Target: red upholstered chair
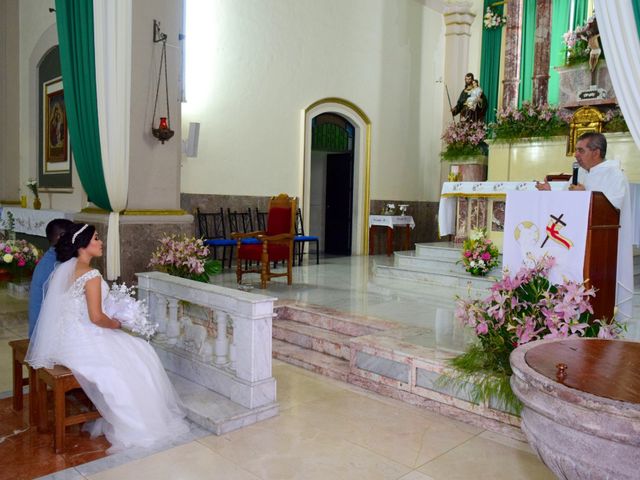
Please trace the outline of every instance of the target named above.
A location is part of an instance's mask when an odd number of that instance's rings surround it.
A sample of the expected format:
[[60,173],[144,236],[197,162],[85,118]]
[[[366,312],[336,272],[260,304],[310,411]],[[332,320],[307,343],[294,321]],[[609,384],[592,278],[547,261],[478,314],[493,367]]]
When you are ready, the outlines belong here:
[[[241,284],[243,273],[260,273],[261,281],[261,288],[266,288],[267,281],[274,277],[287,276],[287,283],[291,286],[292,281],[293,241],[295,234],[295,225],[297,206],[296,199],[289,197],[286,193],[270,198],[268,212],[266,230],[243,233],[231,233],[232,238],[237,241],[237,281]],[[286,261],[287,269],[286,273],[272,273],[270,269],[270,262]],[[259,243],[253,244],[246,244],[241,240],[252,237],[258,238]],[[260,269],[252,269],[251,262],[259,262]],[[243,269],[244,260],[249,260],[249,266]]]

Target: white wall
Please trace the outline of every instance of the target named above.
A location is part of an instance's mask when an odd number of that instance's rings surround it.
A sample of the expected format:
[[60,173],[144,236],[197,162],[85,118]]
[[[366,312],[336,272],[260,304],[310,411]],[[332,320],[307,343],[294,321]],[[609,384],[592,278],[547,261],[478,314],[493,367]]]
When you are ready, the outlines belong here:
[[441,104],[442,86],[435,83],[442,74],[444,60],[442,51],[444,28],[441,14],[416,0],[254,0],[218,0],[207,3],[210,10],[198,16],[207,20],[206,39],[198,38],[196,30],[187,28],[188,41],[204,46],[197,54],[188,45],[187,50],[198,65],[197,73],[187,72],[187,103],[183,105],[183,133],[190,121],[201,123],[199,154],[197,158],[183,160],[182,191],[189,193],[269,195],[283,191],[301,196],[299,179],[302,166],[300,112],[317,100],[327,97],[345,98],[360,107],[372,120],[371,198],[400,198],[406,200],[437,200],[439,187],[433,179],[439,170],[441,115],[434,114]]

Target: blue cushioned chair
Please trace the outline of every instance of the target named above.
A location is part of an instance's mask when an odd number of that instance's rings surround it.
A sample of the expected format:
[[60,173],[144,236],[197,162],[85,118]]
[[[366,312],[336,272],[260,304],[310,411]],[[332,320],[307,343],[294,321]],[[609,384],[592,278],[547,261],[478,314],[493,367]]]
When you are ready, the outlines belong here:
[[233,250],[236,245],[234,240],[226,237],[224,222],[223,210],[221,206],[219,213],[202,213],[198,207],[196,211],[198,231],[199,236],[204,239],[204,244],[208,246],[212,252],[213,259],[217,259],[218,248],[222,248],[222,265],[224,269],[227,249],[229,250],[229,256],[228,265],[230,269],[233,256]]
[[296,218],[296,234],[294,238],[294,246],[295,252],[294,256],[297,257],[298,265],[302,265],[302,260],[304,253],[304,247],[305,243],[315,242],[316,264],[319,264],[319,237],[315,236],[305,235],[304,230],[303,221],[301,213],[301,209],[297,209]]

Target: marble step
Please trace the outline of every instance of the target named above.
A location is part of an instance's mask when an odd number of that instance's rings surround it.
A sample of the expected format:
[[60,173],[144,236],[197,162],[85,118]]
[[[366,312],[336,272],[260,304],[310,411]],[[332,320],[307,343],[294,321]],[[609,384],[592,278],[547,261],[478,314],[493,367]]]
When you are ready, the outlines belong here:
[[167,371],[168,375],[180,398],[188,419],[219,436],[226,433],[278,415],[279,409],[278,402],[252,409],[247,408],[234,402],[228,398],[214,392],[181,376]]
[[483,291],[488,293],[491,286],[501,275],[490,275],[483,277],[474,277],[465,272],[461,274],[453,272],[432,272],[421,270],[381,265],[376,265],[374,271],[374,277],[398,280],[403,280],[426,283],[426,284],[452,288],[463,292],[469,289],[476,291]]
[[353,336],[335,332],[311,325],[304,324],[296,321],[277,319],[273,321],[273,338],[285,341],[292,344],[347,360],[350,358],[350,354],[349,341]]
[[339,311],[326,307],[282,301],[276,305],[275,311],[279,320],[290,320],[309,325],[341,334],[352,336],[359,336],[366,335],[391,328],[397,327],[397,323],[391,321]]
[[[460,256],[457,257],[455,261],[451,261],[447,258],[440,260],[428,257],[420,256],[413,252],[394,252],[394,267],[403,268],[407,268],[411,270],[421,270],[436,273],[455,273],[463,275],[467,273],[464,266],[460,261]],[[495,276],[500,272],[502,261],[502,257],[500,254],[499,259],[499,266],[493,269],[491,273]]]
[[454,262],[460,259],[461,246],[453,246],[451,242],[433,242],[429,243],[415,243],[415,255],[424,258],[429,258],[434,260]]
[[350,368],[349,361],[330,355],[315,351],[274,338],[272,344],[273,358],[274,358],[319,374],[345,382],[347,382]]

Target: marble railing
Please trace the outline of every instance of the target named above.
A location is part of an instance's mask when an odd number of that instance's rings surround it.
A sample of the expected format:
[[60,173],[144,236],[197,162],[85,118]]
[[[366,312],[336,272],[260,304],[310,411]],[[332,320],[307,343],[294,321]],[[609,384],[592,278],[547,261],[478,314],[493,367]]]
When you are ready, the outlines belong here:
[[[159,324],[158,332],[152,342],[165,368],[169,371],[207,388],[247,408],[256,408],[276,402],[276,382],[272,375],[272,323],[275,298],[180,278],[159,272],[138,273],[138,297],[147,301],[151,318]],[[205,323],[185,315],[185,303],[200,307],[211,314]]]

